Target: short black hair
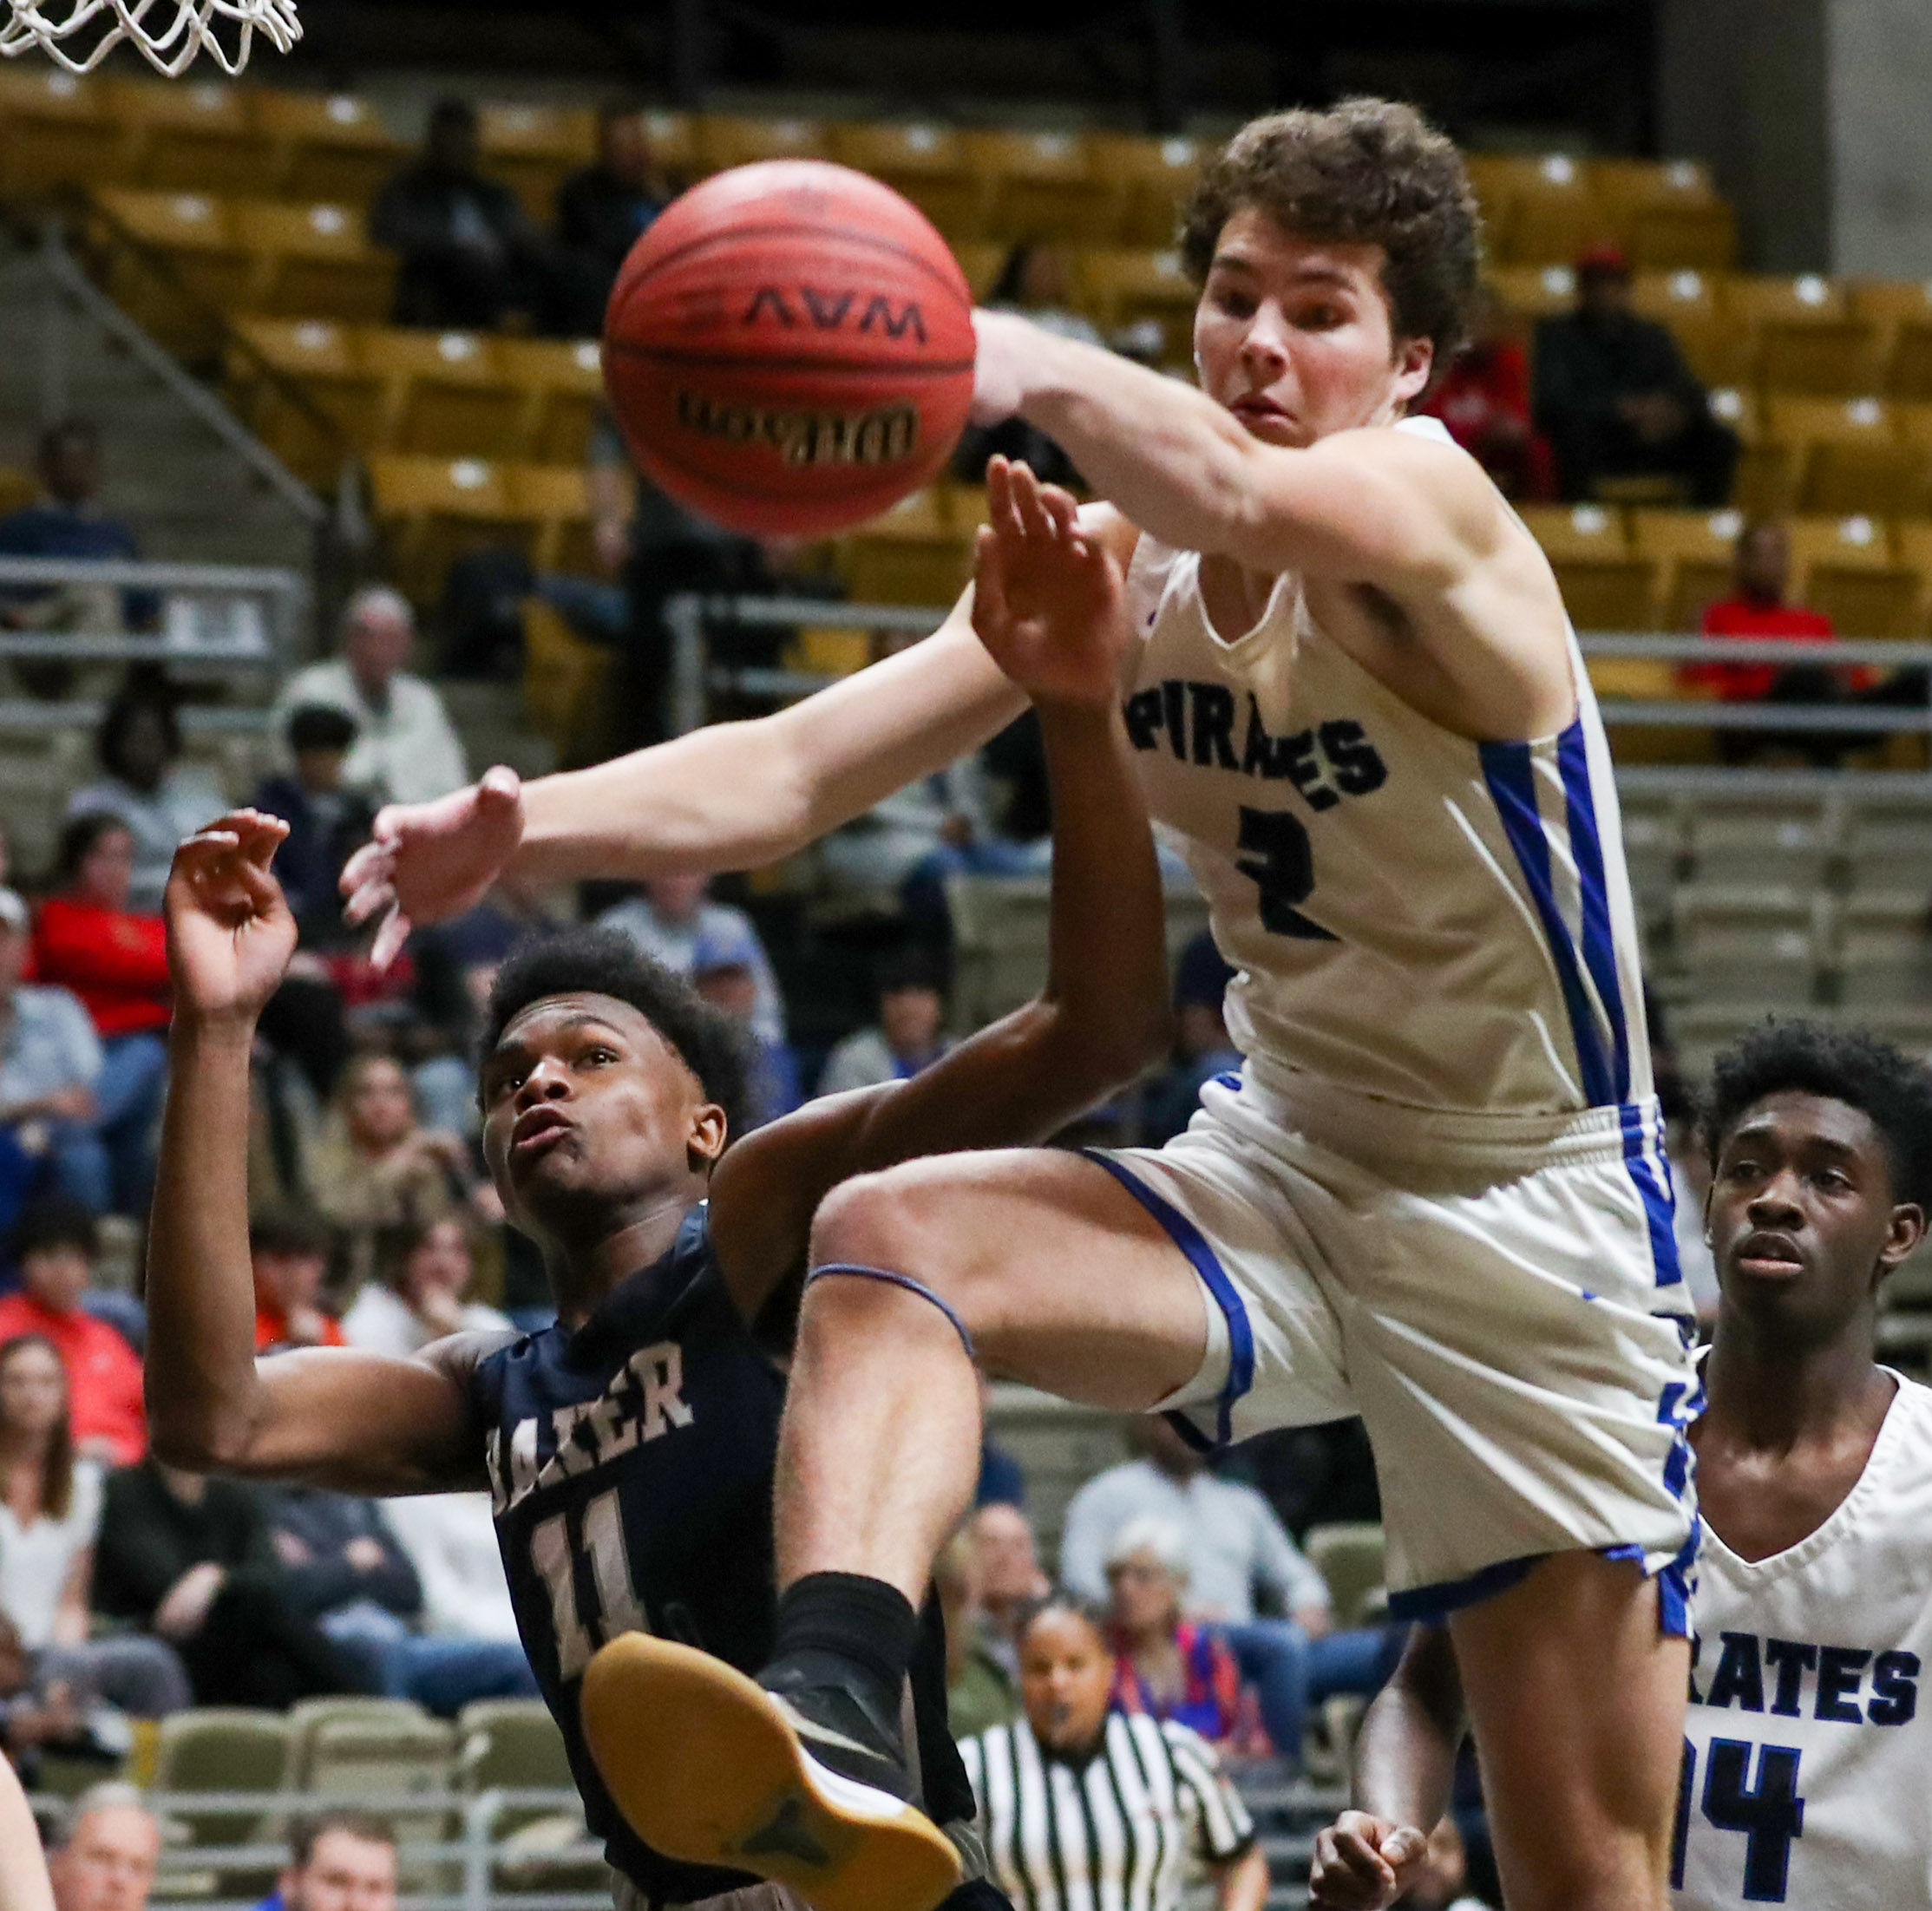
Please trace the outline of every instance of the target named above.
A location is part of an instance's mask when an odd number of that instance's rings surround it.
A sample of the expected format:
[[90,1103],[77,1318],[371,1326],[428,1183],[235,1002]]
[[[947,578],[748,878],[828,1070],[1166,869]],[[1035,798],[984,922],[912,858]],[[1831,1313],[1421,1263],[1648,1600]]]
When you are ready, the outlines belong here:
[[113,775],[123,775],[127,736],[135,723],[143,717],[152,717],[160,726],[168,760],[180,757],[183,746],[174,688],[162,677],[138,668],[131,671],[104,710],[96,732],[95,746],[98,761]]
[[946,993],[946,965],[939,954],[921,944],[900,949],[879,963],[874,974],[875,994],[880,998],[904,991],[920,990],[931,992],[943,1000]]
[[326,1258],[333,1252],[335,1234],[326,1219],[312,1208],[294,1205],[280,1205],[262,1209],[251,1216],[248,1233],[250,1253]]
[[103,836],[115,830],[133,834],[124,817],[116,811],[104,808],[90,808],[74,815],[63,825],[57,841],[55,871],[57,880],[69,883],[76,879],[82,865]]
[[1106,1604],[1093,1600],[1062,1585],[1030,1601],[1022,1610],[1012,1633],[1016,1647],[1023,1640],[1034,1622],[1055,1612],[1073,1617],[1090,1626],[1105,1646],[1111,1639],[1111,1613]]
[[1746,1034],[1717,1059],[1700,1124],[1704,1145],[1714,1163],[1728,1133],[1749,1109],[1768,1096],[1795,1090],[1842,1102],[1867,1114],[1883,1141],[1896,1197],[1932,1209],[1932,1070],[1863,1029],[1835,1029],[1799,1019],[1766,1022]]
[[567,994],[597,993],[624,1002],[640,1012],[697,1077],[708,1099],[725,1109],[729,1132],[736,1132],[745,1100],[746,1058],[736,1024],[699,996],[690,982],[642,952],[629,938],[611,928],[580,926],[526,939],[512,951],[497,972],[492,987],[479,1052],[486,1061],[514,1018],[539,1000]]
[[99,1241],[96,1215],[88,1204],[68,1195],[49,1195],[29,1202],[16,1219],[10,1236],[10,1253],[16,1264],[34,1253],[66,1248],[77,1249],[91,1261],[98,1253]]
[[285,734],[290,749],[298,753],[312,749],[348,750],[357,736],[357,723],[351,713],[332,704],[305,703],[294,709],[286,719]]

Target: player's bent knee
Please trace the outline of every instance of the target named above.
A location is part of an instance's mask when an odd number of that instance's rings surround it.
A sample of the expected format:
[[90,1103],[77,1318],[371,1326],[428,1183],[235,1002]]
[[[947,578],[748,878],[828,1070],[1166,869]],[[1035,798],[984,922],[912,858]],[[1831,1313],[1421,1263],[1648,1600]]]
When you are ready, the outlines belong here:
[[850,1262],[914,1273],[924,1281],[940,1272],[929,1229],[916,1211],[917,1200],[901,1170],[890,1169],[854,1177],[832,1190],[821,1203],[813,1223],[810,1261],[815,1266],[835,1262]]

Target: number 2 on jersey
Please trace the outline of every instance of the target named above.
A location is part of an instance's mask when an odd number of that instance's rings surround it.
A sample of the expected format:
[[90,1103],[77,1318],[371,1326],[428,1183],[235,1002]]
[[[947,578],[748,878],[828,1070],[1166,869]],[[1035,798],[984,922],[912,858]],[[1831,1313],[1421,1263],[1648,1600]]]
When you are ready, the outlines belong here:
[[[560,1512],[539,1522],[531,1531],[529,1547],[532,1567],[546,1585],[549,1595],[561,1679],[568,1680],[581,1674],[594,1650],[625,1631],[648,1632],[651,1628],[636,1590],[624,1536],[616,1488],[593,1497],[582,1510],[579,1541],[573,1545],[567,1513]],[[580,1556],[588,1554],[599,1611],[593,1615],[584,1613],[579,1595],[576,1567]]]
[[[1752,1747],[1743,1742],[1716,1738],[1710,1745],[1701,1803],[1702,1816],[1716,1829],[1745,1833],[1742,1896],[1748,1902],[1783,1903],[1786,1901],[1791,1842],[1803,1835],[1804,1802],[1798,1790],[1801,1754],[1798,1749],[1765,1744],[1759,1747],[1755,1785],[1747,1783]],[[1693,1796],[1696,1790],[1697,1750],[1686,1740],[1680,1777],[1670,1878],[1673,1889],[1683,1886]]]
[[1270,933],[1301,939],[1337,940],[1330,932],[1300,913],[1315,887],[1312,848],[1307,828],[1290,812],[1259,810],[1244,806],[1240,809],[1237,869],[1257,884],[1261,924]]

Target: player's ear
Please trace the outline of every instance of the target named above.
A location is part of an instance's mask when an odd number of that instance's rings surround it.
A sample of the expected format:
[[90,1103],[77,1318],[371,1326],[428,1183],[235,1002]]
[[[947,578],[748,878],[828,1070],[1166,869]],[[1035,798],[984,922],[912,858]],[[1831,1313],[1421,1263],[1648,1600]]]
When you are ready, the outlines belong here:
[[709,1103],[700,1104],[693,1112],[691,1131],[687,1138],[687,1163],[693,1174],[709,1174],[722,1155],[729,1140],[727,1112],[718,1104]]
[[1889,1215],[1886,1241],[1880,1255],[1880,1274],[1888,1274],[1908,1257],[1919,1246],[1926,1233],[1927,1219],[1924,1209],[1916,1203],[1903,1203],[1894,1207]]
[[1434,367],[1435,343],[1425,336],[1398,340],[1395,357],[1397,376],[1395,396],[1405,406],[1412,404],[1427,388]]

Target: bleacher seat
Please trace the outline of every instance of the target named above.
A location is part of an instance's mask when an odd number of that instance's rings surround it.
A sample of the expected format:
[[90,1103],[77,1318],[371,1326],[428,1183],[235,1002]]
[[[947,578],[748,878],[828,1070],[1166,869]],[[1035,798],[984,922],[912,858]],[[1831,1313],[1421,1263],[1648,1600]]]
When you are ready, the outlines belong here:
[[516,446],[521,457],[544,464],[574,464],[584,458],[594,422],[606,402],[599,350],[595,341],[554,341],[505,337],[497,342],[497,359],[503,379],[523,396],[523,406],[515,428]]
[[389,317],[397,260],[395,254],[368,241],[362,216],[355,208],[334,204],[302,205],[252,198],[230,201],[231,227],[235,241],[251,261],[237,310],[255,314],[379,324]]
[[1616,233],[1638,271],[1685,269],[1727,271],[1735,260],[1736,240],[1735,216],[1699,162],[1685,160],[1661,161],[1599,160],[1589,162],[1589,182],[1607,227]]
[[955,128],[931,122],[848,122],[829,128],[832,155],[841,162],[877,177],[920,206],[950,240],[972,239],[983,232],[987,187]]
[[436,602],[450,561],[462,553],[488,545],[508,545],[533,556],[541,524],[515,504],[502,467],[488,460],[379,455],[368,461],[377,514],[387,533],[393,569],[400,587],[422,608]]
[[1892,527],[1894,553],[1901,566],[1916,577],[1917,587],[1915,607],[1910,620],[1911,634],[1922,638],[1932,630],[1932,520],[1896,521]]
[[592,537],[592,514],[587,476],[581,464],[552,464],[517,462],[504,466],[505,491],[512,511],[536,525],[533,558],[537,569],[584,574],[595,572],[596,563]]
[[1128,197],[1125,181],[1104,175],[1093,163],[1084,139],[1067,133],[979,130],[963,133],[960,141],[976,173],[991,183],[986,217],[988,236],[999,239],[1078,242],[1093,234],[1117,232]]
[[1573,623],[1578,630],[1629,631],[1648,629],[1654,620],[1657,575],[1654,561],[1631,550],[1621,511],[1601,506],[1582,505],[1574,507],[1534,507],[1523,509],[1523,520],[1549,559]]
[[1745,520],[1735,509],[1708,513],[1640,509],[1631,514],[1633,549],[1657,565],[1663,629],[1676,632],[1692,632],[1700,629],[1705,608],[1730,592],[1735,543]]
[[1817,396],[1855,396],[1875,389],[1879,382],[1876,328],[1852,314],[1843,286],[1814,273],[1791,277],[1736,275],[1724,281],[1722,300],[1725,320],[1747,344],[1752,377],[1766,389]]
[[1891,891],[1861,889],[1846,899],[1841,913],[1836,956],[1841,1003],[1850,1008],[1922,1005],[1932,999],[1932,936],[1928,936],[1928,892],[1917,887]]
[[0,69],[0,192],[34,200],[77,187],[91,187],[129,180],[132,158],[102,82],[83,80],[38,63]]
[[[455,1732],[450,1724],[420,1714],[415,1718],[342,1713],[318,1720],[306,1736],[291,1777],[293,1788],[309,1795],[331,1792],[378,1796],[385,1800],[383,1816],[393,1827],[399,1843],[430,1843],[446,1836],[453,1815],[441,1805],[410,1805],[412,1798],[449,1791],[455,1776]],[[422,1882],[420,1871],[411,1882]]]
[[994,240],[951,240],[951,248],[976,302],[984,302],[990,295],[1012,249]]
[[679,191],[695,177],[697,165],[695,117],[686,113],[658,108],[643,110],[639,116],[643,127],[653,169],[667,187]]
[[[226,370],[228,396],[239,416],[298,474],[313,482],[332,480],[349,452],[377,443],[383,422],[384,381],[363,363],[355,330],[341,324],[315,320],[242,318],[235,325]],[[277,376],[261,376],[263,367]]]
[[1577,288],[1575,271],[1568,265],[1490,267],[1486,279],[1507,311],[1521,324],[1531,327],[1540,318],[1569,315],[1575,310]]
[[463,1790],[475,1793],[494,1788],[519,1790],[570,1789],[573,1786],[566,1745],[553,1718],[540,1700],[481,1700],[465,1706],[457,1721],[457,1767]]
[[1085,251],[1078,259],[1077,284],[1084,302],[1104,330],[1149,317],[1161,324],[1164,337],[1163,360],[1186,360],[1199,291],[1183,266],[1179,252],[1108,248]]
[[1483,210],[1493,256],[1510,264],[1523,265],[1572,264],[1588,245],[1613,235],[1607,230],[1605,213],[1592,193],[1585,165],[1568,154],[1555,154],[1538,157],[1490,154],[1470,154],[1469,171]]
[[1908,401],[1932,401],[1932,280],[1852,281],[1847,287],[1848,302],[1854,314],[1873,324],[1879,335],[1883,390],[1893,398]]
[[[160,1792],[218,1792],[261,1794],[261,1807],[252,1810],[170,1806],[167,1812],[170,1846],[178,1857],[184,1850],[258,1842],[277,1836],[280,1823],[274,1808],[291,1769],[292,1734],[289,1719],[283,1713],[250,1709],[203,1707],[176,1713],[159,1721],[151,1788]],[[188,1882],[211,1895],[225,1888],[238,1895],[269,1888],[259,1875],[219,1873],[191,1874]]]
[[521,610],[524,641],[522,691],[524,717],[528,726],[553,744],[560,767],[569,768],[598,761],[609,754],[607,742],[612,726],[612,693],[616,657],[612,648],[582,638],[559,611],[544,599],[534,595],[525,599]]
[[1687,845],[1699,881],[1731,885],[1747,879],[1804,890],[1819,887],[1834,866],[1839,846],[1839,820],[1835,808],[1810,795],[1778,797],[1754,791],[1746,795],[1706,795],[1691,807]]
[[1636,273],[1632,281],[1632,308],[1638,313],[1667,327],[1692,371],[1707,386],[1722,388],[1744,383],[1749,372],[1746,338],[1732,329],[1721,309],[1719,278],[1708,272],[1686,268],[1674,271]]
[[1683,821],[1679,805],[1668,799],[1626,798],[1621,804],[1621,834],[1626,866],[1639,916],[1647,931],[1667,926],[1671,899],[1683,855]]
[[234,228],[227,202],[205,194],[102,188],[94,197],[98,219],[111,234],[124,234],[137,244],[107,247],[106,290],[118,305],[166,347],[185,358],[198,359],[219,350],[222,315],[239,307],[248,285],[252,262]]
[[831,141],[827,126],[818,120],[796,116],[735,115],[707,114],[696,121],[697,158],[704,172],[711,173],[772,159],[830,157]]
[[1179,136],[1156,139],[1115,134],[1093,134],[1088,139],[1090,164],[1104,175],[1119,180],[1127,189],[1116,237],[1123,245],[1162,248],[1174,246],[1183,206],[1212,149],[1207,143]]
[[513,384],[499,362],[498,342],[489,335],[454,330],[440,333],[397,328],[367,330],[360,336],[363,368],[384,382],[383,415],[377,442],[397,452],[444,457],[502,457],[514,454],[526,396]]
[[1866,790],[1854,794],[1848,801],[1844,828],[1844,857],[1851,893],[1912,891],[1922,899],[1932,898],[1932,807],[1921,794]]
[[950,605],[964,587],[972,572],[972,527],[953,523],[947,493],[938,488],[914,494],[839,541],[837,563],[848,592],[857,601],[941,606]]
[[1674,954],[1704,999],[1787,1005],[1811,1003],[1828,936],[1829,912],[1826,898],[1794,887],[1781,887],[1753,882],[1730,881],[1681,885],[1673,899]]
[[1901,431],[1895,410],[1874,396],[1844,399],[1774,396],[1765,402],[1767,436],[1785,450],[1790,461],[1787,492],[1798,511],[1817,514],[1889,516],[1919,514],[1927,508],[1932,470],[1932,443],[1916,443]]
[[261,191],[274,158],[272,134],[259,124],[253,108],[259,91],[214,81],[108,80],[103,82],[106,109],[116,120],[129,149],[128,173],[149,190],[224,193],[244,183]]
[[373,102],[350,93],[324,95],[263,87],[253,93],[254,123],[270,141],[274,158],[263,187],[294,201],[365,206],[388,179],[410,160],[410,149],[388,130]]
[[1375,1522],[1334,1522],[1309,1527],[1303,1539],[1303,1550],[1309,1562],[1320,1573],[1328,1588],[1336,1628],[1344,1630],[1372,1622],[1385,1600],[1386,1544],[1384,1528]]
[[481,170],[515,191],[532,219],[547,227],[552,219],[557,188],[569,173],[591,162],[596,152],[596,115],[589,108],[518,103],[485,105],[480,109],[478,128]]
[[1919,581],[1916,574],[1896,559],[1883,523],[1857,514],[1839,519],[1798,516],[1789,520],[1793,599],[1829,616],[1839,635],[1850,638],[1890,638],[1909,636],[1918,599]]

